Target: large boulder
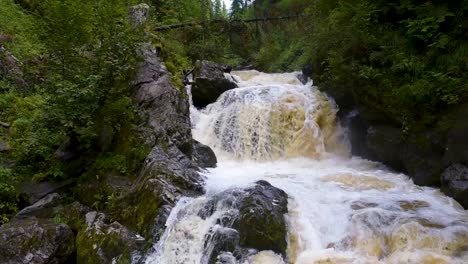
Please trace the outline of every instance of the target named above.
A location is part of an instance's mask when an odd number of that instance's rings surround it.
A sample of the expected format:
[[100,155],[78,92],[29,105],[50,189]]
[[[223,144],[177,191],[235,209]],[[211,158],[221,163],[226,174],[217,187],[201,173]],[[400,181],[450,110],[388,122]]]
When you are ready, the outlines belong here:
[[53,194],[49,194],[43,198],[32,205],[24,208],[16,214],[12,221],[28,218],[33,216],[38,217],[42,217],[46,218],[53,214],[52,213],[54,209],[61,201],[60,195],[56,193],[51,193]]
[[[453,111],[447,114],[450,119],[450,128],[447,134],[447,142],[445,148],[444,159],[447,164],[456,163],[462,163],[468,166],[468,123],[466,119],[468,115],[468,103],[460,106]],[[441,125],[447,121],[442,120]]]
[[157,56],[156,50],[148,44],[142,49],[144,61],[135,80],[134,93],[134,98],[138,111],[141,122],[138,126],[141,136],[146,140],[146,144],[150,146],[169,144],[168,141],[175,145],[185,154],[191,157],[192,145],[192,138],[188,96],[184,89],[178,89],[171,81],[171,74]]
[[397,170],[404,170],[404,166],[401,159],[401,154],[400,152],[403,138],[402,140],[400,129],[392,126],[386,125],[376,125],[370,127],[367,132],[367,140],[366,144],[375,152],[378,159],[383,162],[387,165]]
[[192,157],[194,162],[199,166],[203,168],[215,168],[217,163],[217,159],[215,154],[213,150],[210,147],[203,144],[195,140],[194,139],[193,146],[193,150]]
[[204,258],[212,263],[229,255],[234,257],[241,263],[256,252],[264,250],[270,250],[285,257],[287,246],[286,238],[287,234],[287,226],[284,216],[287,212],[287,194],[283,191],[273,186],[265,181],[258,181],[253,187],[242,189],[234,189],[226,191],[216,195],[210,199],[200,211],[198,215],[205,219],[214,215],[217,210],[222,210],[229,209],[216,219],[217,225],[213,226],[205,239]]
[[287,230],[286,224],[284,216],[287,212],[287,194],[280,189],[274,187],[265,181],[259,181],[254,187],[247,190],[247,194],[242,203],[240,210],[239,228],[240,240],[240,245],[249,248],[254,248],[260,250],[271,250],[284,256],[287,248],[286,238]]
[[232,89],[237,88],[237,84],[230,79],[226,78],[225,73],[230,72],[231,67],[224,65],[205,60],[201,61],[196,62],[193,74],[193,82],[191,91],[192,95],[193,105],[199,108],[202,108],[216,101],[219,96],[226,91]]
[[130,263],[141,258],[142,255],[140,251],[145,241],[142,237],[126,228],[117,222],[107,223],[107,218],[105,214],[94,211],[86,214],[86,227],[78,232],[76,241],[77,253],[77,263],[98,264],[123,263]]
[[22,182],[16,187],[19,191],[20,195],[20,200],[27,205],[31,205],[35,203],[46,196],[53,193],[60,192],[66,190],[75,183],[75,180],[71,179],[65,181],[57,182],[44,182],[28,181]]
[[75,250],[75,245],[74,241],[75,237],[70,227],[64,224],[57,224],[50,220],[42,219],[38,219],[33,217],[23,220],[11,222],[0,227],[0,258],[1,262],[6,264],[33,263],[37,264],[46,263],[51,264],[68,263],[73,262]]
[[126,194],[119,198],[111,213],[112,217],[133,231],[137,232],[148,241],[156,241],[164,231],[166,220],[171,210],[175,205],[180,196],[199,195],[203,193],[203,179],[198,172],[199,168],[192,158],[193,140],[192,138],[188,96],[183,88],[178,88],[171,82],[171,74],[157,56],[157,51],[148,44],[142,48],[144,60],[134,83],[134,98],[140,122],[138,128],[141,137],[146,140],[145,144],[151,149],[138,176]]
[[130,192],[119,204],[121,209],[116,211],[118,217],[122,223],[127,225],[142,235],[148,240],[152,239],[157,240],[163,232],[167,218],[179,198],[183,196],[195,196],[203,193],[203,179],[192,160],[191,160],[172,143],[166,149],[156,146],[147,157],[142,170]]
[[452,197],[458,201],[464,208],[468,208],[468,167],[461,164],[453,164],[445,169],[441,177],[442,186],[442,190],[448,195]]

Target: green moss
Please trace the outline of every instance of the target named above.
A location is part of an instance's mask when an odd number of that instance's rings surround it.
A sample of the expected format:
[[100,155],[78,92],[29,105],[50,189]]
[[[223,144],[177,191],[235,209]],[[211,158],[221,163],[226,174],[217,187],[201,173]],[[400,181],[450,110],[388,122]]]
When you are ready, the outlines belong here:
[[[129,241],[124,241],[122,237],[116,232],[110,232],[106,230],[100,230],[104,233],[97,233],[96,230],[87,230],[83,229],[78,232],[76,239],[77,253],[77,257],[78,263],[83,263],[98,264],[115,259],[119,263],[130,263],[132,251],[131,245]],[[103,254],[106,259],[101,258],[99,251]]]
[[149,240],[153,237],[154,221],[159,210],[163,204],[162,200],[149,190],[141,189],[137,192],[130,195],[117,204],[120,205],[113,207],[111,215],[120,222]]

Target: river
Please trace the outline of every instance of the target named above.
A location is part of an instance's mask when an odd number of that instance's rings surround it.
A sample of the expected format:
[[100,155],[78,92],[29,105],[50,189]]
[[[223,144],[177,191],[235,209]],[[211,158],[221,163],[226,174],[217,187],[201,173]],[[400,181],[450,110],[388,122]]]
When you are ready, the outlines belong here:
[[334,102],[310,83],[304,85],[296,77],[298,73],[267,74],[254,71],[232,72],[232,77],[238,81],[240,88],[228,91],[219,97],[217,102],[200,111],[192,107],[193,134],[195,139],[211,147],[218,156],[218,167],[204,172],[206,179],[206,195],[198,198],[182,198],[172,212],[166,224],[167,229],[151,255],[147,256],[146,263],[174,264],[209,263],[204,257],[205,237],[223,211],[230,208],[221,208],[209,218],[203,220],[197,214],[209,197],[228,189],[248,187],[258,180],[266,180],[289,195],[287,220],[288,226],[288,252],[284,259],[270,251],[264,251],[254,254],[242,263],[258,264],[295,263],[301,264],[324,263],[468,263],[468,213],[455,201],[433,188],[417,186],[406,175],[393,172],[379,163],[351,156],[346,137],[346,129],[340,127],[336,114],[338,109]]

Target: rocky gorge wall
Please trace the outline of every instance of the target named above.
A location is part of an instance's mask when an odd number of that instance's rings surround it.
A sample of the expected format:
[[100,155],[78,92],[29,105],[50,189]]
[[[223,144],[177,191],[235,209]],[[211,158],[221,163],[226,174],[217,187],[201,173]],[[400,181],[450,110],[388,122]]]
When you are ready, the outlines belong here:
[[[178,88],[171,82],[171,74],[160,60],[156,51],[149,42],[141,47],[143,61],[132,85],[134,105],[138,118],[137,129],[138,137],[145,140],[140,147],[150,149],[139,174],[135,178],[109,174],[100,179],[73,180],[61,183],[45,182],[31,182],[21,190],[26,193],[25,206],[9,223],[0,226],[0,259],[2,263],[126,263],[140,259],[164,230],[166,219],[179,197],[199,195],[203,193],[203,178],[199,173],[201,167],[216,166],[216,158],[210,148],[192,139],[188,97],[184,90]],[[104,189],[111,199],[106,207],[96,204],[90,208],[92,202],[86,197],[100,195],[98,191]],[[148,14],[148,6],[140,5],[131,10],[137,15],[137,22],[141,23]],[[70,193],[74,191],[76,200],[70,201]]]
[[[446,194],[458,201],[463,207],[468,208],[468,123],[466,119],[468,112],[468,104],[464,103],[447,110],[442,109],[435,125],[424,130],[403,131],[400,125],[387,118],[375,108],[366,104],[354,96],[350,90],[343,92],[343,89],[339,90],[332,87],[325,87],[318,84],[320,89],[325,92],[335,100],[340,109],[338,114],[344,127],[348,129],[348,134],[352,147],[352,154],[368,159],[379,161],[396,171],[402,172],[410,176],[417,185],[439,187]],[[309,65],[303,68],[303,75],[313,79],[313,71]]]

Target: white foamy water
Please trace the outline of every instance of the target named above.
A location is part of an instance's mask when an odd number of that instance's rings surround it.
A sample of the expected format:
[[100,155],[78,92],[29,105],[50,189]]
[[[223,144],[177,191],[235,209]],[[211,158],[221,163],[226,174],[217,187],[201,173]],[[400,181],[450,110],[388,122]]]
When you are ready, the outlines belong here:
[[206,196],[182,199],[171,213],[165,234],[145,263],[177,264],[188,263],[209,263],[204,257],[206,245],[205,237],[211,228],[217,228],[216,219],[230,208],[220,206],[213,215],[205,219],[197,215],[200,209],[209,197],[229,189],[247,187],[259,180],[266,180],[275,186],[284,190],[289,196],[287,220],[288,224],[288,255],[283,259],[270,251],[263,251],[248,258],[244,263],[257,264],[296,263],[301,264],[324,263],[468,263],[468,213],[454,201],[433,188],[416,186],[406,175],[394,173],[378,163],[350,156],[342,130],[336,120],[337,109],[333,102],[310,84],[303,85],[296,79],[296,73],[278,74],[266,74],[255,71],[233,72],[241,87],[227,92],[201,113],[193,108],[194,137],[203,143],[212,146],[218,157],[218,167],[206,172]]

